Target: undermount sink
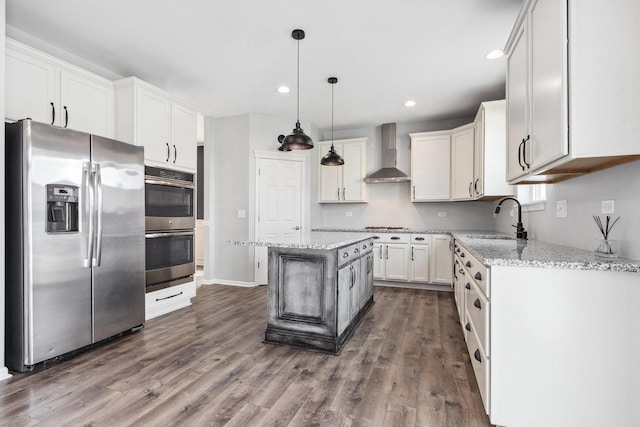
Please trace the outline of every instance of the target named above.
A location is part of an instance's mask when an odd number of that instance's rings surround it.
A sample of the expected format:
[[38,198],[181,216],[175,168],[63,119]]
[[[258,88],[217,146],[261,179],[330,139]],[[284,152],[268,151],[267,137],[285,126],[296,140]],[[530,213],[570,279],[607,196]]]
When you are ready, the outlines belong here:
[[473,239],[485,239],[504,240],[513,240],[516,238],[509,236],[502,235],[478,234],[469,234],[471,235],[466,235],[465,237]]

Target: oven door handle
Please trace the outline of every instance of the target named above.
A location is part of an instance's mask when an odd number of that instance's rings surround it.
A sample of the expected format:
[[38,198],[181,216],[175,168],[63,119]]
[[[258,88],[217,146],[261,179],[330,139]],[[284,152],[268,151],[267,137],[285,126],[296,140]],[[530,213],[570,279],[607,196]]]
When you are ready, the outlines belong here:
[[191,182],[185,181],[181,181],[165,179],[164,180],[149,178],[145,178],[145,184],[152,184],[170,186],[175,187],[182,188],[195,189],[195,184]]
[[192,231],[182,231],[180,232],[169,232],[153,233],[145,234],[145,238],[157,238],[165,237],[186,236],[194,236],[194,232]]

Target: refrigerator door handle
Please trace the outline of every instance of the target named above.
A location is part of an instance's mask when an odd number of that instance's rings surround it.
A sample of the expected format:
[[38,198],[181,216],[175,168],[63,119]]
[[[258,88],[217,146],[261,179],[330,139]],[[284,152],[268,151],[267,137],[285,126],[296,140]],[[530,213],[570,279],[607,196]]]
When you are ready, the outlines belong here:
[[103,198],[101,174],[101,168],[99,163],[94,163],[93,168],[95,169],[94,180],[95,201],[96,199],[95,208],[96,212],[95,216],[96,224],[96,237],[94,240],[94,257],[92,261],[92,266],[100,266],[101,264],[102,245],[103,225]]
[[[83,259],[83,266],[87,268],[91,267],[93,252],[93,196],[94,198],[91,176],[92,171],[90,162],[84,162],[83,165],[81,194],[83,207],[82,212],[83,216],[88,217],[86,228],[86,245],[85,256]],[[83,227],[85,223],[83,219]]]

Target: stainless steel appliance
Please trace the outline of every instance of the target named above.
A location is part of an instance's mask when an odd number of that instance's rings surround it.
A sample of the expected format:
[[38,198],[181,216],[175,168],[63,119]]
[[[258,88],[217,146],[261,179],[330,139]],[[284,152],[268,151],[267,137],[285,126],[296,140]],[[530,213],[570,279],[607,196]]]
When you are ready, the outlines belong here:
[[191,281],[195,272],[194,245],[195,231],[194,195],[195,187],[195,177],[192,173],[146,166],[145,171],[145,181],[146,273],[146,291],[149,292]]
[[193,229],[195,225],[194,204],[194,193],[195,189],[194,174],[167,169],[145,166],[145,227],[147,231],[159,231]]
[[144,270],[144,159],[143,148],[96,136],[27,120],[6,125],[6,364],[13,370],[22,371],[31,369],[35,365],[140,326],[145,321]]

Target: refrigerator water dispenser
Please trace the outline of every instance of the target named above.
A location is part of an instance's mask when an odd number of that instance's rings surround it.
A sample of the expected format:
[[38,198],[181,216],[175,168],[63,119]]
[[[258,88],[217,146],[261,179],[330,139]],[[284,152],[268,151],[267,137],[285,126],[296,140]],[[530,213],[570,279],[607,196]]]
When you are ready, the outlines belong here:
[[55,184],[46,184],[47,202],[47,233],[58,233],[75,232],[79,231],[78,224],[78,187],[74,186]]

